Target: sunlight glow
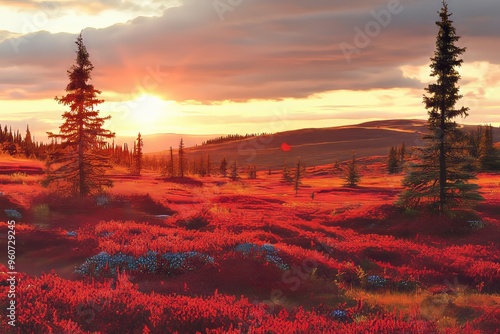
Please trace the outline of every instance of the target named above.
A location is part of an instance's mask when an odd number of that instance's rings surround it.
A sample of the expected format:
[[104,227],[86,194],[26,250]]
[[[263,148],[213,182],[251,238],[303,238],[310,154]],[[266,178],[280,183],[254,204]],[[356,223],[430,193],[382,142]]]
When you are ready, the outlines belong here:
[[169,103],[153,95],[143,94],[136,99],[127,104],[130,110],[130,120],[136,124],[147,125],[156,123],[162,119],[164,115],[166,115],[169,107]]

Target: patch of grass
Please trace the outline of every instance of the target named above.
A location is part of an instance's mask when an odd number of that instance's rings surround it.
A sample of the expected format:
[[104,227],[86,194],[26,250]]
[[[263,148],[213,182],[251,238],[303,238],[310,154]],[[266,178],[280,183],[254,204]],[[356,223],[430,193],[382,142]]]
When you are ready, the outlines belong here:
[[18,172],[15,173],[10,175],[10,179],[11,183],[20,184],[24,184],[28,176],[26,173]]
[[215,215],[227,215],[231,213],[231,208],[228,207],[215,204],[215,205],[211,206],[213,207],[209,209],[210,213],[211,213]]
[[486,309],[493,309],[500,304],[500,295],[492,295],[462,292],[457,295],[444,293],[434,294],[427,292],[421,293],[419,288],[413,292],[399,292],[383,290],[369,291],[357,288],[346,290],[346,296],[356,300],[360,300],[369,308],[380,308],[388,312],[396,310],[405,314],[409,315],[417,309],[420,317],[434,321],[440,331],[444,331],[448,329],[458,329],[463,327],[466,322],[476,321],[481,318],[483,314],[481,310]]
[[496,294],[491,294],[493,295],[488,294],[470,293],[465,293],[458,295],[454,303],[460,306],[465,306],[467,305],[477,307],[491,307],[500,305],[500,295]]
[[367,304],[374,307],[381,307],[388,311],[396,310],[404,312],[409,312],[419,306],[424,301],[426,297],[424,294],[414,293],[403,293],[383,290],[378,292],[359,289],[353,289],[345,293],[350,297],[357,300],[362,300],[364,304]]
[[15,184],[30,185],[35,184],[39,181],[40,177],[35,175],[29,175],[25,173],[21,172],[16,172],[12,174],[10,174],[0,175],[0,184]]
[[33,217],[34,224],[41,225],[45,225],[49,223],[50,213],[50,209],[48,205],[46,204],[37,204],[39,205],[35,205],[32,207]]

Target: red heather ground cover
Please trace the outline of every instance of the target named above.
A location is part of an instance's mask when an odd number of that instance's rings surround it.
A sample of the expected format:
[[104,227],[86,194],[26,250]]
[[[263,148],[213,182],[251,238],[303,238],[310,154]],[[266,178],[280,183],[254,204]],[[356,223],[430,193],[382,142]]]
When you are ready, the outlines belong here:
[[[371,333],[494,333],[499,326],[500,232],[500,175],[479,174],[479,182],[486,200],[478,209],[485,226],[478,230],[463,229],[463,220],[451,221],[422,216],[409,217],[393,206],[397,198],[401,176],[388,176],[383,173],[383,166],[374,162],[369,166],[361,166],[365,176],[358,189],[343,188],[340,176],[324,173],[326,169],[314,168],[295,198],[292,186],[282,183],[278,171],[270,176],[262,172],[257,180],[230,182],[221,178],[206,177],[194,182],[165,182],[148,173],[139,178],[117,178],[105,205],[99,206],[92,201],[83,203],[61,202],[50,196],[35,182],[3,182],[0,199],[2,207],[18,209],[24,217],[16,226],[18,275],[17,298],[18,303],[17,330],[10,328],[3,317],[0,326],[1,333]],[[125,270],[115,278],[109,267],[100,274],[83,276],[74,274],[74,269],[96,254],[142,256],[149,251],[168,253],[197,252],[214,258],[213,263],[191,263],[178,270]],[[286,270],[276,265],[262,251],[238,252],[236,247],[246,243],[259,247],[272,244],[279,259],[288,266]],[[6,275],[2,273],[0,307],[5,310],[8,301]],[[0,215],[0,232],[4,235],[7,229],[7,218]],[[309,194],[316,192],[314,202]]]

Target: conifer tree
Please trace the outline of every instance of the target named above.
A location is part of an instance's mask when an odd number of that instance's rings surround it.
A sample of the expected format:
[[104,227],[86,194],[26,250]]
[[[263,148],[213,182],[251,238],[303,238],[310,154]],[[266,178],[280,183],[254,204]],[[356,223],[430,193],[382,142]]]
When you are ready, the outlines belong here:
[[399,168],[399,161],[397,151],[395,147],[391,147],[389,154],[387,166],[388,173],[391,174],[395,174],[398,172]]
[[115,134],[102,128],[104,124],[110,117],[99,117],[99,111],[95,108],[104,101],[97,98],[101,92],[88,82],[91,80],[91,73],[94,68],[89,59],[89,54],[84,44],[81,33],[76,41],[77,49],[76,63],[67,72],[70,81],[66,88],[67,94],[60,98],[54,98],[62,105],[69,106],[69,110],[62,115],[64,122],[60,127],[59,134],[48,133],[50,139],[54,140],[61,139],[61,144],[50,154],[47,166],[47,177],[44,184],[57,184],[60,191],[67,191],[78,196],[85,196],[102,191],[104,187],[112,187],[112,182],[105,174],[106,170],[110,168],[110,157],[104,154],[102,148],[108,138],[113,138]]
[[175,173],[174,168],[174,162],[173,149],[171,145],[170,148],[170,157],[168,169],[168,175],[171,177],[173,177]]
[[34,146],[31,135],[29,127],[29,125],[27,125],[26,134],[23,143],[25,156],[29,158],[30,157],[35,154],[34,150]]
[[137,138],[134,143],[133,164],[133,174],[137,175],[141,175],[141,173],[143,165],[142,161],[143,157],[143,140],[141,134],[139,133]]
[[179,176],[184,178],[185,174],[186,160],[185,156],[184,145],[183,139],[181,138],[179,146],[178,154],[179,162],[178,160],[179,168]]
[[252,165],[248,167],[248,178],[251,179],[256,179],[257,177],[257,170],[255,165]]
[[358,169],[357,165],[356,156],[354,152],[353,153],[352,159],[351,161],[348,165],[346,172],[346,186],[350,187],[354,187],[358,185],[359,181],[361,180],[361,176]]
[[456,31],[450,18],[452,14],[448,12],[448,4],[444,0],[439,15],[441,20],[435,23],[439,28],[434,56],[431,60],[431,76],[437,78],[436,83],[432,83],[425,89],[427,93],[424,97],[424,103],[429,115],[428,124],[430,133],[424,137],[427,145],[421,151],[419,163],[412,166],[409,172],[403,181],[403,186],[407,189],[402,196],[402,203],[407,206],[418,205],[423,201],[428,202],[441,213],[448,211],[460,205],[471,205],[482,199],[478,192],[478,186],[468,182],[475,177],[475,173],[471,170],[472,160],[464,143],[465,135],[459,128],[454,119],[459,116],[464,117],[468,116],[468,107],[456,108],[456,103],[463,97],[459,93],[458,81],[461,77],[456,68],[462,66],[463,60],[459,58],[466,50],[455,45],[461,37],[456,35]]
[[287,163],[285,160],[283,164],[282,174],[282,178],[285,182],[290,183],[292,183],[293,182],[293,178],[291,174],[291,172],[287,165]]
[[295,193],[296,197],[298,195],[298,191],[302,183],[301,181],[305,175],[306,171],[306,167],[304,163],[302,163],[299,158],[297,162],[294,176],[293,181]]
[[10,125],[9,130],[7,137],[7,141],[11,143],[14,143],[14,137],[12,132],[12,128]]
[[230,175],[231,180],[236,181],[238,179],[239,179],[238,169],[238,165],[236,159],[231,166]]
[[122,160],[124,164],[126,167],[130,167],[131,166],[130,161],[130,154],[129,150],[128,145],[127,143],[124,143],[123,148],[123,153]]
[[227,175],[227,161],[225,157],[224,157],[221,162],[220,167],[220,174],[224,177],[228,176]]

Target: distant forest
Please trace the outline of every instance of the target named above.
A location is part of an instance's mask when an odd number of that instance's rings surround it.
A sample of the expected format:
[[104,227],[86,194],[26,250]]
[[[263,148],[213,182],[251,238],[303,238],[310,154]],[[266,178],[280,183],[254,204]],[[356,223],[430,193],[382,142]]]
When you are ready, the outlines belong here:
[[222,136],[212,139],[207,140],[203,142],[202,141],[202,146],[205,145],[218,144],[235,141],[263,136],[268,135],[267,133],[263,133],[259,134],[244,134],[246,135],[233,134]]
[[54,146],[55,142],[48,144],[35,141],[30,132],[29,125],[23,138],[19,129],[13,132],[11,127],[0,125],[0,153],[7,154],[13,156],[21,156],[23,155],[27,158],[33,158],[41,160],[46,160],[49,148]]

